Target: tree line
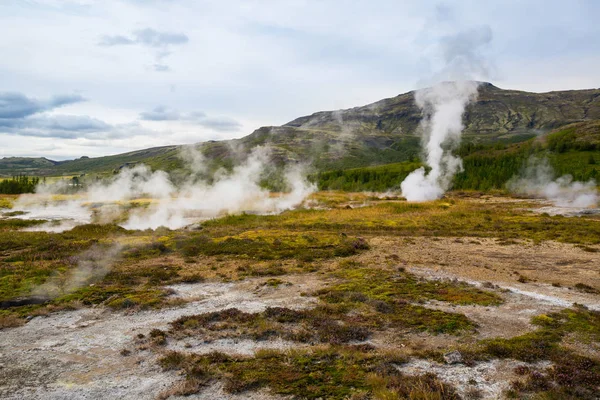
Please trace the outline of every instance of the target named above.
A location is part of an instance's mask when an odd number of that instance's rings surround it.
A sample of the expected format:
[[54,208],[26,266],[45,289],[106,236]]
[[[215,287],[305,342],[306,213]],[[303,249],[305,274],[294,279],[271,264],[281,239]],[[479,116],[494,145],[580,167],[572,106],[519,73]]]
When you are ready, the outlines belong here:
[[0,194],[14,194],[33,193],[37,185],[40,181],[40,179],[36,177],[20,176],[14,176],[11,178],[0,181]]
[[[507,181],[519,174],[526,168],[531,157],[547,157],[554,168],[556,175],[571,174],[575,180],[586,181],[591,179],[600,180],[600,151],[590,151],[588,145],[583,152],[579,143],[568,146],[568,150],[552,151],[547,147],[533,141],[529,141],[515,145],[492,144],[494,145],[466,144],[457,151],[463,161],[463,171],[456,175],[453,182],[453,188],[461,190],[477,190],[504,189]],[[337,170],[318,173],[312,177],[320,190],[367,191],[376,191],[381,192],[392,189],[399,189],[400,184],[412,170],[422,165],[414,162],[403,162],[393,164],[345,170]]]

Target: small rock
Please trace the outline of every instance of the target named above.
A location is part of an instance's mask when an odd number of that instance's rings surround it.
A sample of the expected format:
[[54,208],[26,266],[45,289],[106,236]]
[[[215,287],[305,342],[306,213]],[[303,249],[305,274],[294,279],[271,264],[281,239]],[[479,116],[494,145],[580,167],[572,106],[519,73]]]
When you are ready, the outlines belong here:
[[453,351],[443,355],[444,361],[448,364],[453,364],[462,363],[463,359],[461,353],[458,351]]

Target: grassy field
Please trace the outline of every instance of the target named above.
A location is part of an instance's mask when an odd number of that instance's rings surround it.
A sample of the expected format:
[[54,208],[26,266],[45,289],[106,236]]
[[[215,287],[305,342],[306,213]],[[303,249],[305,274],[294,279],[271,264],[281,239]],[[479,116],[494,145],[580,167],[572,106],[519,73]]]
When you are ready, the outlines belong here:
[[[546,243],[559,243],[585,255],[600,251],[600,219],[551,216],[530,211],[539,205],[532,201],[472,192],[452,192],[439,201],[412,204],[394,197],[381,198],[364,193],[318,192],[310,201],[319,208],[293,210],[270,216],[242,214],[204,221],[199,229],[128,231],[116,225],[83,225],[62,233],[30,232],[21,229],[44,222],[0,218],[0,328],[9,329],[25,324],[30,317],[95,306],[117,313],[182,307],[187,300],[172,295],[169,285],[261,280],[263,286],[273,290],[286,285],[291,276],[315,276],[322,284],[303,295],[315,298],[313,308],[269,307],[259,312],[245,312],[232,307],[218,311],[184,316],[170,322],[168,330],[155,329],[135,340],[159,354],[161,368],[181,371],[185,379],[160,396],[197,393],[213,382],[222,381],[227,392],[240,393],[267,387],[273,393],[301,398],[364,399],[459,399],[459,390],[434,374],[408,375],[397,368],[415,359],[443,362],[444,353],[458,348],[466,365],[505,359],[525,362],[505,395],[517,398],[594,398],[600,383],[600,360],[595,352],[585,355],[564,341],[595,347],[600,340],[600,314],[579,305],[533,316],[530,332],[510,337],[479,337],[481,325],[462,311],[464,307],[487,308],[491,315],[507,301],[504,292],[491,283],[479,287],[459,280],[427,280],[405,267],[402,248],[384,245],[386,240],[409,244],[421,241],[454,240],[457,244],[495,239],[499,246],[542,246]],[[247,357],[219,352],[200,354],[170,350],[166,345],[196,338],[265,341],[280,339],[299,346],[291,350],[264,350]],[[444,346],[403,346],[416,335],[430,341],[443,340]],[[581,282],[580,293],[597,297],[596,279]],[[15,196],[1,196],[0,206],[7,213]],[[384,337],[388,346],[372,345]],[[551,361],[548,366],[532,362]]]

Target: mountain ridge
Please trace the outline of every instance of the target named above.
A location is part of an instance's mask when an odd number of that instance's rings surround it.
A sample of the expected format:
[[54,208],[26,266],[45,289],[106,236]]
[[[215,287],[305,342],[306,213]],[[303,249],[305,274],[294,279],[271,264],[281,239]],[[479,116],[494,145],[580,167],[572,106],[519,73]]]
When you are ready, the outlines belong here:
[[[229,167],[239,162],[240,156],[261,145],[269,145],[272,149],[272,162],[280,165],[291,162],[310,162],[319,170],[358,167],[417,159],[420,152],[420,139],[418,127],[423,115],[414,100],[415,90],[365,105],[341,110],[323,111],[299,117],[280,126],[261,127],[244,137],[230,140],[202,142],[193,145],[203,153],[213,169],[223,166]],[[600,119],[600,89],[567,90],[538,93],[500,88],[488,82],[479,84],[477,99],[468,105],[463,116],[464,129],[462,141],[477,143],[510,142],[522,141],[568,124]],[[26,174],[42,176],[93,173],[105,173],[116,170],[124,165],[143,162],[155,169],[172,171],[186,167],[177,154],[184,145],[149,148],[110,156],[60,161],[55,161],[44,158],[22,158],[18,164],[5,158],[0,159],[0,176]],[[31,160],[30,166],[25,160]]]

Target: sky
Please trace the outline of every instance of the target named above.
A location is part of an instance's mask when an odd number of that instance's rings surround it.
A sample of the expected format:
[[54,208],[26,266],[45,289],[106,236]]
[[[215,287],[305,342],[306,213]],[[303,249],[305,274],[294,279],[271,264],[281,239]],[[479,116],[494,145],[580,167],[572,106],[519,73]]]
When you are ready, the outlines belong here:
[[361,106],[445,79],[473,79],[489,81],[500,87],[539,92],[558,90],[594,88],[600,87],[600,1],[504,0],[475,1],[325,0],[212,0],[1,0],[0,5],[0,156],[42,156],[57,160],[108,155],[156,146],[193,143],[242,137],[262,126],[280,125],[313,112]]

